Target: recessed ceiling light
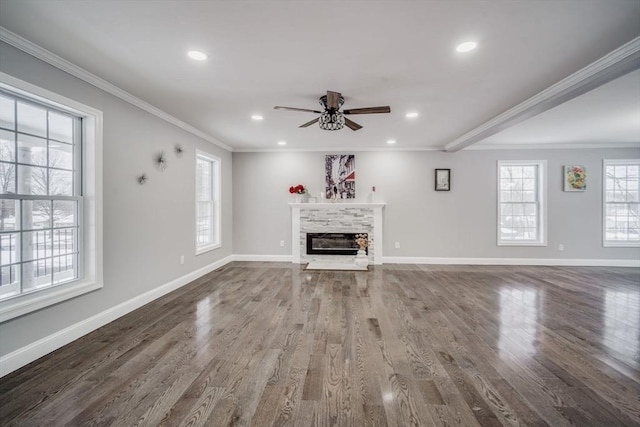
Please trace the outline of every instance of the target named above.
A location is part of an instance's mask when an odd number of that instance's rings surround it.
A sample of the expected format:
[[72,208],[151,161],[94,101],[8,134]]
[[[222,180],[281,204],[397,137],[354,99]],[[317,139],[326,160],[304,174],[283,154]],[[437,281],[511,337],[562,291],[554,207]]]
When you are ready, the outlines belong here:
[[387,140],[387,144],[395,144],[396,142],[396,140]]
[[456,47],[456,51],[464,53],[464,52],[468,52],[476,48],[478,43],[471,41],[467,42],[465,42],[460,44]]
[[286,141],[278,141],[278,142],[277,144],[281,146],[283,146],[287,144]]
[[405,117],[408,118],[414,118],[418,117],[419,114],[416,112],[411,112],[407,113]]
[[263,120],[263,116],[261,115],[255,114],[251,116],[252,120],[259,121]]
[[192,59],[199,61],[203,61],[207,59],[208,57],[204,52],[195,50],[187,51],[187,55]]

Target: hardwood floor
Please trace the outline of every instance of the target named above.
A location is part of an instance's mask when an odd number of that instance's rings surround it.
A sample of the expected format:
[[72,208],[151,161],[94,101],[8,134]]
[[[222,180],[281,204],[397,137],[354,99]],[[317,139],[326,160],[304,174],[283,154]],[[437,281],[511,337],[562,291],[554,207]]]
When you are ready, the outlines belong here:
[[445,425],[620,426],[640,425],[640,269],[607,268],[385,265],[368,272],[308,272],[293,264],[236,262],[208,275],[84,337],[0,380],[0,424],[21,426],[96,425],[224,426],[228,425],[281,426]]

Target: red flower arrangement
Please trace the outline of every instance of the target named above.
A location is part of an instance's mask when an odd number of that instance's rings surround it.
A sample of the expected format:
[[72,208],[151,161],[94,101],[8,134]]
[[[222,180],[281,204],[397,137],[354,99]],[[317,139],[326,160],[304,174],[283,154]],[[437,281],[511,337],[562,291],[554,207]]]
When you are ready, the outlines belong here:
[[302,194],[306,193],[307,190],[306,189],[302,184],[299,184],[295,186],[291,186],[289,189],[289,193],[294,194]]

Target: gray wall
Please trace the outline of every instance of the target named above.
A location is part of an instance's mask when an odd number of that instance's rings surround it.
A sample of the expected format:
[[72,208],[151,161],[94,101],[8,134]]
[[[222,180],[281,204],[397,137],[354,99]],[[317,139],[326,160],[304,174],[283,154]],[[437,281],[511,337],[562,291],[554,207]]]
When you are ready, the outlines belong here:
[[[602,158],[640,158],[640,149],[597,149],[553,150],[474,150],[455,153],[390,151],[356,152],[356,198],[366,200],[372,186],[376,185],[376,201],[387,202],[384,212],[384,257],[516,258],[621,259],[640,260],[640,248],[602,248]],[[308,152],[285,152],[281,153],[233,153],[234,227],[234,254],[291,255],[290,211],[287,203],[291,201],[288,186],[301,183],[309,187],[311,194],[317,196],[324,188],[324,153]],[[496,243],[496,178],[497,160],[547,160],[548,194],[548,247],[498,247]],[[585,165],[588,173],[588,188],[586,192],[562,192],[562,167],[565,163]],[[450,168],[452,172],[452,190],[448,192],[434,192],[434,168]],[[285,248],[279,248],[279,240],[285,240]],[[560,243],[564,244],[565,251],[557,250]],[[400,242],[400,249],[394,248],[394,242]]]
[[[325,153],[237,153],[231,154],[10,46],[0,43],[0,71],[103,111],[104,117],[103,179],[104,231],[104,289],[0,324],[0,356],[4,355],[232,254],[291,255],[289,186],[303,182],[315,196],[323,189]],[[385,212],[385,256],[412,257],[473,257],[586,258],[639,259],[640,249],[601,248],[601,158],[640,158],[639,149],[565,150],[469,151],[453,154],[434,152],[357,152],[357,192],[363,200],[373,184],[377,187],[377,199],[388,202]],[[548,159],[549,195],[549,246],[542,248],[509,248],[496,246],[496,163],[498,159]],[[194,256],[194,154],[197,148],[222,158],[222,248],[199,256]],[[565,193],[561,191],[561,168],[562,164],[584,164],[589,170],[588,192],[584,193]],[[452,169],[452,192],[433,192],[433,171],[435,167]],[[161,173],[154,169],[151,157],[160,150],[167,150],[170,162],[168,169]],[[145,186],[138,186],[134,178],[145,170],[151,178]],[[186,151],[181,160],[174,157],[171,148],[180,142]],[[564,243],[566,250],[558,253],[557,243]],[[185,255],[185,265],[178,263],[181,255]],[[400,250],[393,247],[395,240],[401,243]],[[279,247],[279,240],[285,240],[285,248]]]
[[[231,153],[180,129],[6,44],[0,44],[0,71],[103,111],[104,126],[103,145],[104,285],[102,289],[45,309],[0,324],[0,356],[8,353],[191,272],[232,254],[232,162]],[[195,257],[194,219],[195,215],[195,152],[197,148],[222,158],[222,248]],[[169,155],[169,166],[163,173],[155,169],[152,162],[153,155],[164,149]],[[145,170],[150,178],[146,185],[139,186],[134,178]],[[176,143],[182,144],[186,151],[180,160],[174,156],[173,148]],[[185,264],[180,266],[179,257],[185,255]]]

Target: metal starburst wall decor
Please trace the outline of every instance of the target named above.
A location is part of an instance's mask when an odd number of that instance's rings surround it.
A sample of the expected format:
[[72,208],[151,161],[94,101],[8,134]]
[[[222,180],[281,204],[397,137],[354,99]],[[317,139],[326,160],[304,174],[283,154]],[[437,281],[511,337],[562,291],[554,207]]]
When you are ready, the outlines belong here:
[[156,166],[160,171],[164,171],[167,167],[168,165],[166,153],[165,151],[162,151],[156,155],[154,159],[154,162]]

